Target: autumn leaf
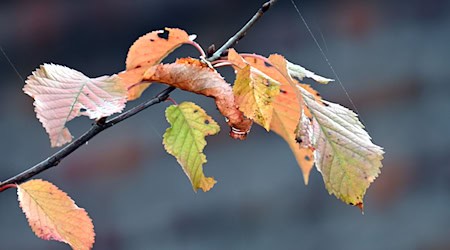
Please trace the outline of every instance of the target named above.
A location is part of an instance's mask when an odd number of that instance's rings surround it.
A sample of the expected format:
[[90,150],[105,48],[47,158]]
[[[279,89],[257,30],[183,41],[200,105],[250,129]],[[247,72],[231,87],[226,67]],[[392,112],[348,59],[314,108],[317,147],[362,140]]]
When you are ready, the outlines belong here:
[[[301,116],[302,113],[309,112],[306,107],[301,105],[299,98],[298,90],[292,86],[292,85],[286,77],[288,77],[286,64],[286,60],[281,55],[273,54],[267,60],[272,64],[268,64],[260,58],[249,56],[244,56],[245,61],[280,83],[280,94],[277,95],[273,102],[273,114],[270,129],[282,137],[287,142],[297,161],[302,171],[305,184],[308,184],[310,172],[314,164],[314,156],[312,148],[308,147],[300,147],[297,141],[295,132],[300,118],[304,119],[308,117]],[[293,83],[298,84],[296,81],[291,79]]]
[[163,137],[163,143],[165,148],[168,153],[176,157],[177,160],[190,180],[194,190],[195,191],[200,188],[205,192],[209,191],[213,187],[216,182],[212,177],[205,177],[203,170],[203,164],[206,163],[206,157],[202,152],[207,143],[205,137],[209,135],[215,135],[220,131],[220,127],[202,108],[191,102],[184,102],[178,105],[171,105],[166,110],[166,117],[171,126],[166,131]]
[[301,148],[313,148],[312,145],[313,138],[312,121],[305,113],[305,109],[302,109],[299,122],[298,122],[295,139]]
[[40,238],[46,240],[55,240],[69,244],[75,250],[84,250],[91,249],[93,245],[95,235],[92,222],[85,210],[78,207],[68,195],[49,182],[41,180],[32,180],[16,186],[18,187],[17,193],[20,205],[28,220],[30,226],[34,233]]
[[195,38],[195,35],[189,35],[183,30],[175,28],[164,28],[166,29],[151,32],[137,39],[130,48],[126,60],[126,71],[119,73],[119,76],[122,80],[129,90],[128,99],[133,100],[139,98],[142,93],[151,83],[137,84],[141,82],[145,71],[150,67],[160,63],[166,56],[182,45],[188,43],[192,43]]
[[248,65],[248,63],[235,49],[231,48],[228,51],[227,57],[227,61],[231,62],[234,67],[235,70],[237,71],[241,69],[242,69]]
[[291,77],[295,77],[299,79],[299,80],[303,80],[304,77],[310,78],[314,80],[319,83],[326,84],[330,82],[331,81],[335,81],[332,79],[326,78],[315,74],[314,72],[310,71],[299,65],[294,64],[288,61],[287,62],[287,66],[288,72]]
[[[353,112],[336,104],[323,101],[318,93],[307,84],[298,84],[292,77],[300,78],[309,77],[322,83],[326,83],[332,80],[314,74],[300,66],[292,64],[279,55],[272,55],[267,59],[257,55],[244,55],[245,62],[258,69],[282,84],[280,88],[280,93],[273,103],[274,107],[271,129],[281,135],[289,144],[301,166],[306,183],[314,162],[324,178],[325,184],[328,190],[346,203],[361,207],[363,206],[362,199],[366,190],[378,174],[381,167],[382,149],[371,142],[369,136]],[[299,89],[302,95],[295,94]],[[306,154],[303,159],[298,156]],[[296,130],[296,137],[292,132]],[[314,152],[314,157],[309,156]],[[304,104],[298,102],[303,100]]]
[[176,28],[166,28],[163,30],[159,30],[151,32],[137,39],[130,48],[126,60],[126,69],[128,70],[148,66],[152,66],[159,63],[170,53],[183,44],[195,40],[195,35],[190,36],[183,30]]
[[151,84],[151,82],[141,82],[143,81],[143,77],[145,72],[148,68],[137,68],[131,70],[123,71],[118,74],[118,76],[121,80],[121,82],[127,89],[128,90],[128,94],[127,99],[130,101],[134,100],[139,98],[142,94]]
[[252,119],[262,126],[268,131],[270,130],[270,124],[272,119],[273,107],[272,103],[275,97],[279,94],[280,90],[279,83],[266,76],[252,72],[250,64],[244,67],[244,68],[237,71],[236,78],[233,88],[233,92],[240,110],[248,117]]
[[301,109],[298,103],[298,100],[294,90],[289,84],[282,83],[281,92],[276,98],[273,104],[274,110],[270,129],[279,135],[287,142],[297,161],[302,171],[303,177],[305,184],[308,184],[310,172],[314,164],[314,156],[312,148],[308,147],[301,147],[296,140],[296,136],[295,132],[297,128],[297,125],[301,116]]
[[237,107],[231,86],[226,82],[221,75],[198,60],[197,59],[178,59],[175,63],[167,64],[160,64],[152,67],[147,70],[144,76],[144,80],[164,83],[177,88],[199,94],[214,98],[218,109],[226,118],[228,124],[231,128],[230,136],[236,139],[245,139],[247,134],[251,129],[252,121],[244,116],[242,112]]
[[313,146],[315,150],[316,165],[323,177],[327,190],[346,203],[352,205],[362,207],[364,194],[369,186],[379,174],[382,166],[383,152],[382,148],[372,143],[370,137],[358,119],[356,114],[350,110],[337,104],[325,101],[323,101],[326,105],[316,101],[311,93],[299,87],[305,104],[309,109],[313,118],[312,122],[313,136]]
[[34,104],[37,117],[43,125],[49,135],[52,147],[58,147],[71,141],[72,137],[69,131],[66,127],[66,123],[76,117],[82,115],[88,116],[92,119],[97,119],[108,116],[114,113],[122,111],[125,106],[127,95],[127,90],[120,82],[116,75],[93,78],[89,78],[80,72],[60,65],[48,64],[44,64],[29,76],[23,89],[25,93],[34,98]]
[[228,52],[227,59],[234,67],[236,74],[236,79],[233,87],[233,91],[239,108],[246,116],[254,120],[268,131],[270,130],[270,123],[272,119],[273,109],[272,103],[274,99],[280,92],[280,82],[273,79],[258,67],[255,67],[250,64],[239,54],[234,49],[230,49]]

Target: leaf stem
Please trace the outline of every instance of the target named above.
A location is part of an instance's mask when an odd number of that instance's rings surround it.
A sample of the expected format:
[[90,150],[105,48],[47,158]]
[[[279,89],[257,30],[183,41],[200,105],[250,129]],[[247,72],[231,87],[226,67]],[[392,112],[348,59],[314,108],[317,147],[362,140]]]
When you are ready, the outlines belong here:
[[[105,118],[99,119],[89,130],[66,146],[49,157],[30,168],[0,183],[0,192],[12,187],[29,179],[46,170],[56,166],[66,157],[104,130],[113,126],[141,112],[149,107],[167,100],[171,92],[176,89],[173,87],[168,87],[153,98],[144,102],[121,114],[109,119]],[[223,45],[210,57],[206,59],[211,62],[217,59],[228,49],[235,45],[239,40],[243,38],[248,31],[277,0],[270,0],[262,5],[262,6],[252,18],[232,37]]]
[[195,41],[191,41],[187,44],[189,44],[196,48],[200,54],[202,56],[200,57],[206,58],[206,54],[202,47],[196,42]]
[[17,188],[17,185],[15,184],[5,184],[7,185],[2,185],[4,186],[0,187],[0,192],[2,192],[7,189],[12,188]]
[[169,97],[165,100],[168,101],[169,101],[173,103],[174,105],[178,105],[178,104],[173,98]]

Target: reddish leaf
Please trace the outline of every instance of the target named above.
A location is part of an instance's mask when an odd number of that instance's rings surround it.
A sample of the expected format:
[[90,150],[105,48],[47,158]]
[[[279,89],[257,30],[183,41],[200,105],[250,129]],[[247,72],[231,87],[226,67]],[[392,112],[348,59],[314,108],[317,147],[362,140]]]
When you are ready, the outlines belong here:
[[149,81],[154,81],[164,83],[177,88],[214,98],[219,111],[227,118],[227,122],[231,128],[230,136],[236,139],[245,139],[247,134],[251,129],[252,121],[244,116],[237,108],[231,86],[213,69],[195,59],[181,59],[174,63],[157,65],[148,69],[144,76],[144,80]]
[[68,195],[49,182],[41,180],[32,180],[16,186],[19,188],[17,192],[20,205],[28,220],[30,226],[34,233],[40,238],[46,240],[54,240],[64,242],[68,244],[75,250],[84,250],[91,249],[93,245],[95,235],[92,222],[85,210],[78,207]]

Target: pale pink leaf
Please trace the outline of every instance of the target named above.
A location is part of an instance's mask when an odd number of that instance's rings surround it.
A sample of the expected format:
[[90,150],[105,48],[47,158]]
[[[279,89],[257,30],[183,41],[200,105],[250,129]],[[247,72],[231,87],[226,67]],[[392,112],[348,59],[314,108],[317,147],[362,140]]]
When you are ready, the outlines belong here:
[[127,88],[119,82],[117,75],[93,78],[89,78],[80,72],[60,65],[50,64],[44,64],[29,76],[23,89],[25,93],[34,98],[34,104],[37,117],[43,125],[49,135],[52,147],[58,147],[71,141],[72,137],[69,131],[66,127],[66,123],[76,117],[82,115],[88,116],[92,119],[98,119],[123,110],[127,99]]

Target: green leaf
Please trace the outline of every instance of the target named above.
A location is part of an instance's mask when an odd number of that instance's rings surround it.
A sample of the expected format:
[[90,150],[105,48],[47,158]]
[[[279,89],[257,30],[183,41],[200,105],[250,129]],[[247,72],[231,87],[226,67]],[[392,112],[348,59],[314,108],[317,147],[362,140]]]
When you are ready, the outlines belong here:
[[196,191],[200,188],[205,192],[209,191],[216,182],[212,177],[205,177],[202,165],[207,162],[206,157],[202,152],[207,143],[205,137],[209,135],[215,135],[220,131],[220,127],[202,108],[191,102],[184,102],[178,105],[171,105],[166,110],[166,118],[171,125],[166,131],[163,137],[163,143],[165,148],[168,153],[174,156],[182,167],[192,184],[194,191]]
[[312,123],[313,135],[312,145],[315,149],[316,166],[321,173],[323,177],[326,187],[329,192],[348,204],[362,207],[365,193],[370,184],[378,175],[382,166],[383,152],[382,148],[372,143],[370,137],[359,120],[354,112],[340,105],[324,101],[321,103],[316,101],[311,93],[300,87],[298,87],[302,94],[304,102],[311,112],[313,119]]
[[280,91],[280,83],[277,82],[261,72],[256,72],[254,68],[247,64],[242,70],[238,70],[233,88],[233,92],[236,98],[236,102],[239,104],[239,110],[243,112],[247,117],[252,119],[263,126],[269,132],[273,113],[273,101]]

